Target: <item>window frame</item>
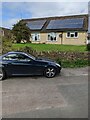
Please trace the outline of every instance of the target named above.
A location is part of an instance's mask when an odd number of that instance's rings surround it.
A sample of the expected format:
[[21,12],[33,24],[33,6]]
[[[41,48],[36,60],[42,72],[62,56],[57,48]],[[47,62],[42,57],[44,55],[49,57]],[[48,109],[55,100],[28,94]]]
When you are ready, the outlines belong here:
[[[68,31],[66,34],[66,38],[77,38],[79,37],[79,34],[78,33],[80,32],[76,31]],[[75,33],[77,32],[77,37],[75,37]],[[70,35],[70,37],[68,36],[68,32]],[[74,37],[71,37],[71,35],[74,35]]]
[[[36,41],[34,42],[39,41],[40,41],[40,33],[36,32],[37,33],[31,33],[31,37],[32,41]],[[35,40],[35,36],[39,36],[37,40]],[[34,40],[33,37],[32,36],[34,36]]]
[[[55,32],[51,32],[47,34],[47,40],[47,41],[52,42],[56,42],[57,40],[57,33]],[[48,37],[50,34],[54,34],[56,38],[56,39],[55,41],[53,36],[53,40],[49,39],[49,37]],[[50,37],[51,37],[51,36],[50,35]]]

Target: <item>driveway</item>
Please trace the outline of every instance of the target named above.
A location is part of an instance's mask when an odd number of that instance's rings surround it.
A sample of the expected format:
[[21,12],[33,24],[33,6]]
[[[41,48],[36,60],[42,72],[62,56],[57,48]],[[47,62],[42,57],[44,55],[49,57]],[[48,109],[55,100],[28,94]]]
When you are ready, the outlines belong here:
[[75,69],[67,68],[63,68],[61,73],[60,75],[50,79],[42,76],[28,77],[13,77],[3,81],[1,82],[0,80],[0,84],[2,84],[2,116],[6,118],[6,117],[13,118],[59,118],[87,118],[88,116],[88,69],[87,67],[85,68],[79,68]]

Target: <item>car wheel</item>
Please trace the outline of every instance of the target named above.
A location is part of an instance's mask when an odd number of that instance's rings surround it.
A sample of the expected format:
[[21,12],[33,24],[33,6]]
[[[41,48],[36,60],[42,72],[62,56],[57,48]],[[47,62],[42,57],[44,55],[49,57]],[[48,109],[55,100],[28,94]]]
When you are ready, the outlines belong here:
[[44,74],[45,77],[52,78],[56,75],[56,69],[53,67],[49,67],[45,69]]
[[0,69],[0,80],[4,80],[6,78],[5,71],[2,69]]

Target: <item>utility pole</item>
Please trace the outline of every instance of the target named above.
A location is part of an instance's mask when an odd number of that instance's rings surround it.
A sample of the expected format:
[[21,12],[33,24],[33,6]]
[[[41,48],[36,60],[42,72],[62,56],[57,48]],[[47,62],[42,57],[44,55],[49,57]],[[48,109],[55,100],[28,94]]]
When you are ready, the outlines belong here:
[[87,39],[87,43],[89,46],[90,42],[90,0],[88,3],[88,33],[87,37],[88,35]]
[[20,20],[22,20],[22,10],[20,8]]
[[88,33],[90,33],[90,0],[88,3]]

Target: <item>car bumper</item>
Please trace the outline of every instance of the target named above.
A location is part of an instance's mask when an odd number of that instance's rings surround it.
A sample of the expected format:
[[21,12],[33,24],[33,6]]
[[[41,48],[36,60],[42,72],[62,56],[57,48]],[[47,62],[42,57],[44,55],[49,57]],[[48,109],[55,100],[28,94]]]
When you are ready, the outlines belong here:
[[60,73],[62,68],[61,67],[57,67],[57,74],[59,74]]

